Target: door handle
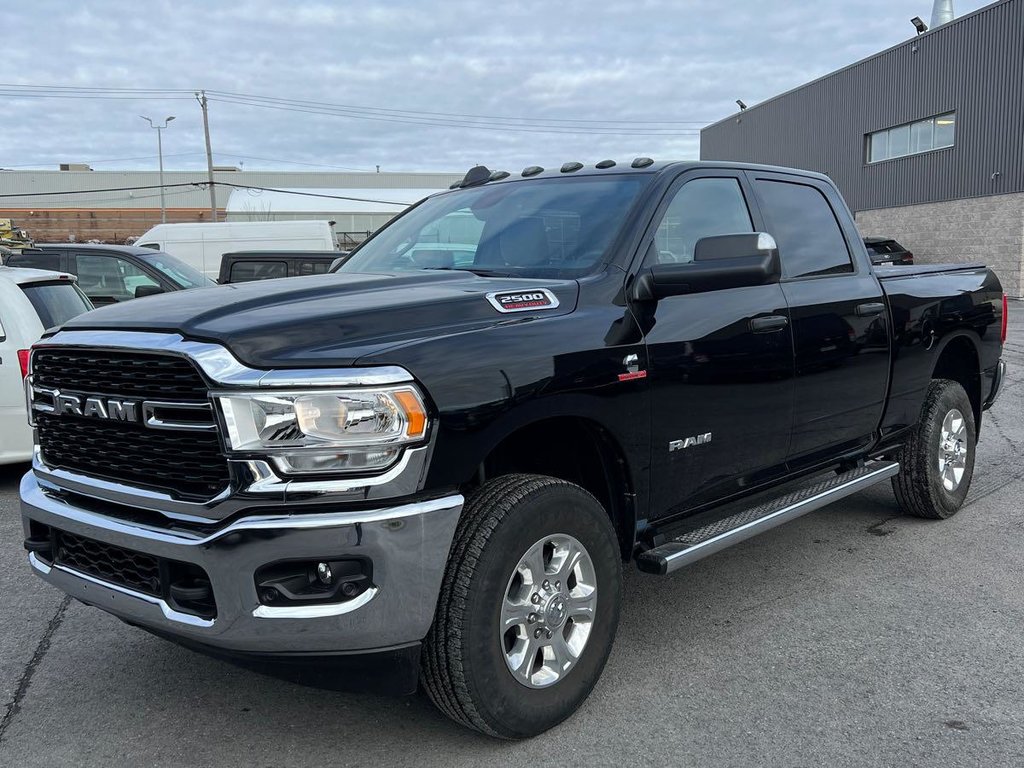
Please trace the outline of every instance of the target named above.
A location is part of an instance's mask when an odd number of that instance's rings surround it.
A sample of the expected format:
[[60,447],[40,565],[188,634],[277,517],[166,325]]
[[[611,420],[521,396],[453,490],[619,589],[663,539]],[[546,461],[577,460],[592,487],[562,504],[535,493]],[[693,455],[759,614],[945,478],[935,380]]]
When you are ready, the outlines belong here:
[[857,305],[855,309],[856,316],[865,317],[882,314],[885,309],[884,303],[874,302]]
[[770,316],[757,317],[750,320],[750,328],[755,333],[766,333],[778,331],[784,329],[788,324],[788,318],[780,315],[772,315]]

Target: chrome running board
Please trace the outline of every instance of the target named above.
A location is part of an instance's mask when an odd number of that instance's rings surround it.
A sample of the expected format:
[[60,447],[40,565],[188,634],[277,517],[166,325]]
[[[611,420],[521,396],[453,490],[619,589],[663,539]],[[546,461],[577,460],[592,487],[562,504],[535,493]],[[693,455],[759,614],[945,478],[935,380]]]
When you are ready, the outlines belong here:
[[833,475],[722,519],[714,521],[637,555],[637,566],[641,571],[658,575],[666,575],[694,562],[742,541],[897,475],[901,466],[896,462],[884,461],[872,461],[854,469]]

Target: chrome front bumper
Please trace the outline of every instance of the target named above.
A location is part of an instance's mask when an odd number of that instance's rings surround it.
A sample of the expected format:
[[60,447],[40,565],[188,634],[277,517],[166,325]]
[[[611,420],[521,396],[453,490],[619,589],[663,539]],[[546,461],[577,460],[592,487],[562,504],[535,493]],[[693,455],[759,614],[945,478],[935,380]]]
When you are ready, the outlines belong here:
[[[461,495],[369,510],[247,516],[208,534],[146,526],[110,517],[77,506],[44,490],[31,472],[21,482],[21,507],[26,539],[34,522],[118,547],[200,566],[209,576],[217,606],[216,618],[206,619],[176,610],[163,600],[30,555],[30,564],[40,577],[79,600],[154,631],[221,650],[265,654],[330,653],[388,648],[422,640],[431,624],[450,547],[463,504]],[[372,585],[355,599],[334,604],[287,607],[262,606],[256,592],[255,570],[281,560],[366,557],[373,563]]]

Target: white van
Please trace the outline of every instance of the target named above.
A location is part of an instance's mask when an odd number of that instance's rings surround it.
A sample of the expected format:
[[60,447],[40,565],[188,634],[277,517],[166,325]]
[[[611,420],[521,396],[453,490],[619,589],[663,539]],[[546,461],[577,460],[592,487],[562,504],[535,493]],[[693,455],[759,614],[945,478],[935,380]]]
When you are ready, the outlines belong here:
[[28,461],[32,456],[33,436],[28,423],[24,379],[27,374],[29,349],[47,329],[59,326],[77,315],[92,309],[92,304],[75,283],[75,277],[69,274],[26,268],[0,267],[0,464]]
[[153,227],[136,240],[135,245],[169,253],[214,279],[219,273],[222,254],[229,252],[263,250],[332,251],[338,249],[332,226],[327,220],[305,221],[190,223],[160,224]]

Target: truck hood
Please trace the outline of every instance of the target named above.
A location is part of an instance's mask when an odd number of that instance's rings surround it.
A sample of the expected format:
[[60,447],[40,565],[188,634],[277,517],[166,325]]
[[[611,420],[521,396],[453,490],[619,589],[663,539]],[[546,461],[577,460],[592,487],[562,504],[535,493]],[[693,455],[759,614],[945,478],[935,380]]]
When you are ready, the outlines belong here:
[[[67,330],[120,330],[178,333],[187,338],[223,344],[244,364],[258,368],[323,367],[350,365],[359,358],[401,344],[538,317],[546,317],[573,312],[580,291],[576,281],[485,278],[465,272],[438,272],[389,274],[333,274],[260,281],[175,292],[112,305],[78,316],[63,327]],[[557,297],[559,305],[506,314],[498,311],[487,298],[487,293],[525,291],[544,287]]]

